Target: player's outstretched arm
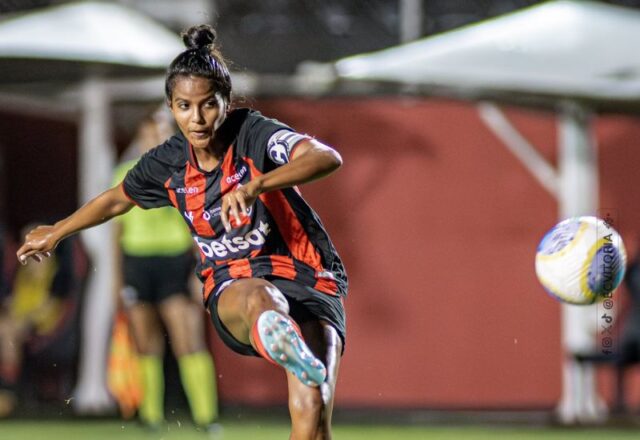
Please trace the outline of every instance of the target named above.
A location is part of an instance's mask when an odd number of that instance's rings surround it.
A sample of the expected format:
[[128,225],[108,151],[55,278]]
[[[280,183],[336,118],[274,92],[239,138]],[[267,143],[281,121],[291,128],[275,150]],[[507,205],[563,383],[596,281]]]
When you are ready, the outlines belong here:
[[342,165],[342,159],[339,153],[330,147],[312,139],[305,139],[295,146],[292,157],[288,163],[250,181],[247,185],[240,187],[226,196],[223,200],[221,215],[221,220],[226,229],[230,230],[229,216],[234,216],[240,222],[240,215],[247,212],[247,208],[252,205],[259,195],[266,192],[298,185],[313,181],[329,175]]
[[125,195],[119,185],[102,193],[84,205],[68,217],[52,225],[39,226],[27,233],[23,245],[17,250],[17,257],[22,264],[26,264],[30,257],[39,262],[44,257],[48,257],[62,239],[82,230],[105,222],[114,217],[125,213],[131,209],[134,205]]
[[305,139],[296,145],[289,163],[277,168],[272,171],[254,179],[247,185],[247,189],[255,190],[260,193],[307,183],[329,175],[342,165],[342,159],[339,153],[332,148],[320,142],[313,139]]

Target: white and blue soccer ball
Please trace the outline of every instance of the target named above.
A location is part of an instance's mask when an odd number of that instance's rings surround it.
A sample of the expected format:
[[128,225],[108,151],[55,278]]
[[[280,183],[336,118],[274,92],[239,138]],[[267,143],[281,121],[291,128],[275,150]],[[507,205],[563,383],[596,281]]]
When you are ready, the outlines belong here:
[[580,305],[591,304],[610,296],[623,279],[627,260],[624,244],[619,234],[604,220],[591,216],[583,216],[565,219],[548,231],[538,246],[535,262],[536,274],[544,289],[553,297],[563,302]]

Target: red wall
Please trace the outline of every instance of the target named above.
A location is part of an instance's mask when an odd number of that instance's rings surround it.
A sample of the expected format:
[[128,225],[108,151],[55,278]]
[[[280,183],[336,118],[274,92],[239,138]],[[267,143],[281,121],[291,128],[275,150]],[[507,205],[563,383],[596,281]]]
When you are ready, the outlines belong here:
[[[471,104],[430,100],[333,100],[316,101],[284,100],[257,102],[256,108],[338,148],[346,165],[331,178],[302,187],[303,193],[320,214],[346,264],[350,279],[347,347],[340,374],[337,402],[340,406],[484,408],[497,407],[552,407],[559,397],[561,384],[560,307],[538,286],[533,269],[535,249],[540,238],[557,220],[556,202],[534,180],[526,170],[485,127]],[[622,236],[636,237],[640,229],[639,176],[633,164],[640,164],[640,150],[634,144],[640,133],[636,118],[608,117],[597,120],[601,168],[602,206],[619,209]],[[214,339],[222,399],[254,403],[285,402],[284,378],[276,368],[258,360],[238,358]],[[556,123],[548,113],[509,111],[512,120],[549,160],[555,161]]]

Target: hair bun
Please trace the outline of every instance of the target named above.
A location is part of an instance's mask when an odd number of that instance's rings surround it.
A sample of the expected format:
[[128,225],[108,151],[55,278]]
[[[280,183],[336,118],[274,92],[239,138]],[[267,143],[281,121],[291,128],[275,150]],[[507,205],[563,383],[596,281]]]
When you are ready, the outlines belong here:
[[213,44],[216,38],[216,34],[214,29],[210,25],[202,24],[203,25],[192,26],[181,34],[185,46],[189,49],[200,49],[206,46]]

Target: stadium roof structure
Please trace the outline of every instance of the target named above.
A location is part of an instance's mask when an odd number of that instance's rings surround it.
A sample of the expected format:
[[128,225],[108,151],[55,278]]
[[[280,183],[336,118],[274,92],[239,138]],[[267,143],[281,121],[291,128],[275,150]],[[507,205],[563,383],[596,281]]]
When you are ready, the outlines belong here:
[[134,10],[115,3],[97,2],[77,2],[46,8],[9,18],[0,22],[0,69],[3,73],[0,82],[6,83],[34,82],[44,80],[76,80],[93,73],[115,76],[124,75],[128,76],[162,72],[179,51],[183,51],[183,45],[177,35],[160,24]]
[[422,93],[452,96],[473,99],[494,99],[554,107],[560,100],[567,99],[583,102],[593,109],[621,111],[640,111],[640,59],[637,55],[637,43],[640,39],[640,11],[589,1],[562,0],[551,1],[451,31],[380,51],[348,57],[334,63],[338,78],[345,81],[347,86],[352,80],[377,83],[381,85],[411,85],[411,90]]

